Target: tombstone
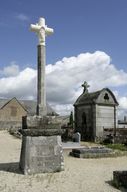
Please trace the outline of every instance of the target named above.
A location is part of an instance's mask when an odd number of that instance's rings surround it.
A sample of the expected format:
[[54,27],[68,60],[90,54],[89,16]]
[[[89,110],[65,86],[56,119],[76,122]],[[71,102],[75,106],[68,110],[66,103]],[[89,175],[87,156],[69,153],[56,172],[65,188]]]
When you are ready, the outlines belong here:
[[73,141],[76,142],[80,143],[81,139],[81,134],[79,132],[75,132],[77,133],[74,133],[73,137]]
[[52,28],[48,28],[45,24],[45,20],[44,18],[40,18],[39,23],[35,25],[31,25],[31,31],[32,31],[36,32],[39,38],[39,44],[37,48],[38,52],[38,71],[37,94],[37,111],[35,116],[29,116],[23,117],[22,124],[22,128],[20,131],[22,135],[22,144],[20,158],[20,165],[19,163],[20,168],[24,174],[26,174],[45,173],[61,171],[64,169],[64,165],[62,145],[61,138],[62,131],[61,130],[61,125],[59,121],[56,116],[50,117],[52,116],[47,116],[46,99],[45,75],[45,36],[49,35],[53,33],[53,29]]
[[70,152],[70,155],[74,157],[83,158],[94,158],[105,157],[109,157],[114,155],[113,150],[108,148],[102,147],[83,147],[85,148],[72,149],[72,152]]

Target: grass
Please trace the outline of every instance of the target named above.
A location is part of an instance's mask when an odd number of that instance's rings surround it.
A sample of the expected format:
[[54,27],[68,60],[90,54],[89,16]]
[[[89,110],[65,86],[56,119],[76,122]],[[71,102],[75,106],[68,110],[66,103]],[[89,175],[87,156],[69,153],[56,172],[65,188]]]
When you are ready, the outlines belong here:
[[116,150],[125,151],[127,151],[127,146],[123,144],[106,144],[106,147]]

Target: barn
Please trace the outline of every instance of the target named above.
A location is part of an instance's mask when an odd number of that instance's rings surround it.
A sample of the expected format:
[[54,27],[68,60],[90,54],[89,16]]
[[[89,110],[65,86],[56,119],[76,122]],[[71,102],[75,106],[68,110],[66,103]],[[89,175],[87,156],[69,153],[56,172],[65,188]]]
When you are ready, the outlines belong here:
[[[35,115],[36,113],[36,105],[37,105],[36,101],[30,100],[19,100],[14,97],[15,98],[9,99],[0,99],[0,129],[9,129],[13,127],[21,128],[22,124],[22,117],[28,115]],[[48,115],[57,115],[53,109],[47,104],[47,107]]]

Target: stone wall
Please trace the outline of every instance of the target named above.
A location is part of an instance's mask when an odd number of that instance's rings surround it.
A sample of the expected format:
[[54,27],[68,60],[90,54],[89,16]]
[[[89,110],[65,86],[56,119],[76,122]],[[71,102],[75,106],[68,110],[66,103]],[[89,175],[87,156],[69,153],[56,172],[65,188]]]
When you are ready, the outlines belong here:
[[0,111],[0,121],[20,121],[22,120],[22,116],[26,116],[27,112],[19,103],[16,99],[13,99],[5,105]]
[[20,121],[0,121],[0,130],[8,130],[12,128],[19,129],[22,127],[22,122]]
[[[114,138],[114,142],[117,143],[127,143],[127,128],[123,129],[125,128],[116,128],[115,133],[116,134]],[[110,129],[104,129],[103,131],[103,135],[105,139],[107,137],[105,136],[111,135],[113,138],[114,133],[114,129],[112,128],[108,128]]]
[[106,128],[114,128],[114,107],[112,106],[104,106],[96,105],[96,136],[99,137],[103,136],[103,129]]
[[[75,110],[76,131],[80,132],[82,136],[84,134],[89,140],[91,135],[91,138],[98,138],[103,137],[104,132],[104,128],[114,128],[115,124],[115,110],[114,106],[107,106],[95,104],[96,105],[88,105],[82,106],[82,105],[75,108],[76,112]],[[86,117],[83,117],[83,113],[84,115]],[[85,120],[83,119],[86,118]],[[85,121],[87,122],[82,122]]]
[[13,127],[21,127],[22,120],[22,116],[26,116],[27,114],[27,112],[23,107],[17,100],[18,99],[14,98],[11,100],[3,106],[0,110],[0,130],[3,129],[9,129]]

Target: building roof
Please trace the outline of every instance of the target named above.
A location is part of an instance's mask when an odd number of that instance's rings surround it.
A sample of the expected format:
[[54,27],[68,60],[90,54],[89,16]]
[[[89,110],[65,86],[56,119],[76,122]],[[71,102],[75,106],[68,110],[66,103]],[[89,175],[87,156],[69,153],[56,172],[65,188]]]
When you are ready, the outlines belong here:
[[[103,88],[103,89],[98,91],[89,93],[90,92],[83,92],[78,98],[74,104],[74,106],[78,105],[91,104],[97,104],[95,103],[100,104],[98,103],[103,104],[109,104],[107,105],[111,104],[114,105],[118,105],[118,103],[114,95],[111,90],[107,88]],[[104,101],[100,100],[99,101],[99,96],[104,92],[106,92],[111,95],[112,99],[111,102],[109,99],[108,103],[106,100],[106,103],[104,99]]]
[[[36,114],[36,110],[37,102],[33,100],[17,100],[16,98],[12,98],[15,99],[19,102],[19,104],[29,113],[27,114],[34,115]],[[12,99],[0,99],[0,109],[1,109],[11,101]],[[49,105],[48,103],[47,106],[47,111],[48,115],[52,115],[53,114],[57,115],[57,114]]]

